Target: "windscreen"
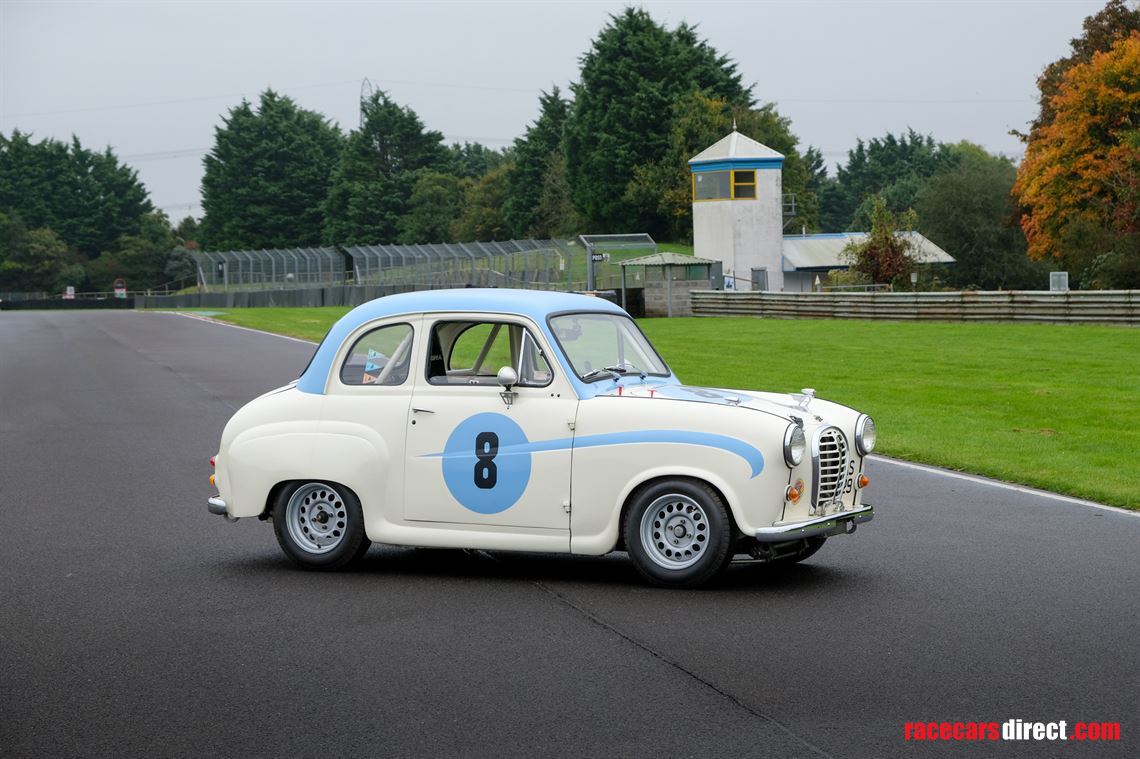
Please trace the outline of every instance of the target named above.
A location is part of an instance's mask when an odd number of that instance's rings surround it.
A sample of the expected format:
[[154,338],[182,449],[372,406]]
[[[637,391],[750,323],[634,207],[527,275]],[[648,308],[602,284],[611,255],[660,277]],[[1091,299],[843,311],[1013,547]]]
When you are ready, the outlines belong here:
[[632,320],[624,315],[605,313],[577,313],[555,316],[550,319],[550,326],[574,370],[581,379],[589,381],[625,374],[643,374],[657,376],[668,376],[670,370]]

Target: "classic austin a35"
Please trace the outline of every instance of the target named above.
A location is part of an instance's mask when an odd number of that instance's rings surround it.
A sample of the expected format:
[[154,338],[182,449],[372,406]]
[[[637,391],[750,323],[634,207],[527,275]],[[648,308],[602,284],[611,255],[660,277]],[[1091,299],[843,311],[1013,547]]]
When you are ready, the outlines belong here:
[[297,563],[311,569],[340,569],[365,553],[371,541],[412,546],[600,554],[625,549],[642,575],[656,584],[693,587],[714,578],[735,556],[768,561],[796,562],[815,553],[828,537],[848,533],[873,518],[873,507],[862,502],[865,457],[875,446],[875,425],[868,415],[815,397],[811,389],[792,395],[683,386],[624,310],[599,298],[561,293],[469,289],[392,295],[362,305],[334,324],[298,380],[247,403],[226,425],[216,459],[217,496],[209,499],[209,511],[231,518],[270,518],[282,550]]

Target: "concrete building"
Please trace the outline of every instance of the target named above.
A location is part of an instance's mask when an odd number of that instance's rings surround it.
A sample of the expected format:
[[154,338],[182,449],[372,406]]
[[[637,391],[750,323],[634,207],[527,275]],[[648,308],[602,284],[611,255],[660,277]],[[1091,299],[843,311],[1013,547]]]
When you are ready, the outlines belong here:
[[784,284],[781,253],[783,229],[782,154],[735,131],[691,159],[694,236],[694,255],[723,262],[723,274],[732,278],[737,289],[783,290]]
[[[866,238],[865,232],[784,236],[784,202],[781,179],[784,155],[735,131],[689,160],[691,174],[695,256],[722,262],[726,288],[802,292],[811,291],[817,276],[822,278],[828,271],[849,268],[841,254],[846,244]],[[916,244],[916,255],[921,263],[954,263],[953,257],[918,232],[909,232]]]

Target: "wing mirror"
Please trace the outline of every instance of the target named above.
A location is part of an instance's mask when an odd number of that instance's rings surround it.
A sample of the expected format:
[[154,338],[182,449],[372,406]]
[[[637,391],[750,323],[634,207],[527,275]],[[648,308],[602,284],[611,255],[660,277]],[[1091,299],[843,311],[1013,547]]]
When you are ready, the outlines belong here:
[[508,410],[512,405],[517,394],[511,388],[518,383],[518,372],[512,367],[508,366],[504,366],[497,372],[497,381],[504,388],[500,395]]
[[516,370],[512,367],[508,366],[504,366],[497,372],[497,381],[506,391],[510,391],[513,386],[518,383],[518,375]]

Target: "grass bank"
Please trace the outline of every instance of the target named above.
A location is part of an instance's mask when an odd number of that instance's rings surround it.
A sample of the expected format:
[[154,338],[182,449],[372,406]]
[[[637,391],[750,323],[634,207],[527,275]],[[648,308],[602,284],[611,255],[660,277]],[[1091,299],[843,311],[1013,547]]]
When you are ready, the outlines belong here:
[[[677,374],[687,383],[722,387],[792,391],[814,386],[822,397],[862,409],[875,417],[880,431],[879,453],[975,473],[1140,510],[1140,430],[1134,420],[1140,405],[1140,330],[1113,327],[1004,324],[906,323],[831,320],[695,319],[644,319],[639,323]],[[345,309],[237,309],[216,317],[233,323],[318,341]]]

